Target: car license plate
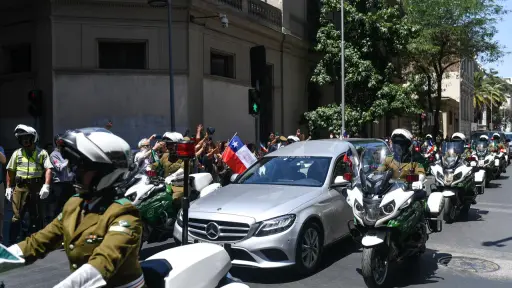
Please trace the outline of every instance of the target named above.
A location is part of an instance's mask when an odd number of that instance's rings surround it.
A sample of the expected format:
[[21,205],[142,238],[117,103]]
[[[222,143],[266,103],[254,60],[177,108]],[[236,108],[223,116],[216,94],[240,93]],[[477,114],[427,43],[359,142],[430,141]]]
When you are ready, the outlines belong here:
[[484,166],[484,160],[479,160],[479,166]]
[[195,243],[206,243],[218,245],[222,247],[224,247],[225,244],[223,243],[219,243],[204,241],[195,239],[194,242]]

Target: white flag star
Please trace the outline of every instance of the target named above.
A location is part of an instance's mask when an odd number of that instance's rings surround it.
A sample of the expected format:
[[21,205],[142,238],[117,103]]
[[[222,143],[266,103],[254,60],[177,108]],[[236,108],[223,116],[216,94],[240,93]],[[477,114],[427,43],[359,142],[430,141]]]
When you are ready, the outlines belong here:
[[236,148],[238,145],[237,141],[236,143],[235,141],[233,144],[233,148],[234,146]]

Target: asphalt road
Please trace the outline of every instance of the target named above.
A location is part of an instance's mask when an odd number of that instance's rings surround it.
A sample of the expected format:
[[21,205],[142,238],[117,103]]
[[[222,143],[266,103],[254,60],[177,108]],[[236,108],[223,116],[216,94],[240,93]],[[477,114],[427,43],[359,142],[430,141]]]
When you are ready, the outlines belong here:
[[[512,204],[512,177],[512,165],[507,173],[502,179],[494,181],[494,187],[489,189],[477,199],[478,203],[470,212],[469,220],[443,226],[443,232],[430,235],[427,245],[428,250],[419,260],[404,262],[393,271],[395,287],[484,287],[488,288],[501,287],[512,287]],[[319,272],[309,277],[301,279],[291,271],[286,269],[267,271],[235,268],[231,271],[233,275],[243,280],[252,288],[267,287],[295,288],[310,287],[366,287],[359,272],[361,256],[360,250],[349,238],[330,247],[325,251],[322,268]],[[4,282],[6,288],[36,288],[52,287],[69,274],[67,259],[62,251],[55,251],[42,260],[21,269],[8,272],[0,275],[0,281]],[[145,258],[161,250],[172,247],[172,242],[158,245],[147,246],[143,249],[141,257]],[[447,266],[440,264],[447,257],[453,257]],[[472,258],[461,261],[456,257],[465,257]]]

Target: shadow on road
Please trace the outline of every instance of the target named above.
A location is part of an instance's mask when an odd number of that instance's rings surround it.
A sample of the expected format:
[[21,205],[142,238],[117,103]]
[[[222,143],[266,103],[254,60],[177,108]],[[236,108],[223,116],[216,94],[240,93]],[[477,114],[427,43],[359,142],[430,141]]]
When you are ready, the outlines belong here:
[[501,248],[507,246],[507,245],[503,243],[507,242],[512,241],[512,237],[509,237],[494,241],[488,241],[482,242],[482,246],[490,247],[492,246]]
[[[400,263],[396,263],[392,266],[390,271],[391,275],[387,275],[390,280],[390,287],[406,287],[414,285],[424,285],[436,283],[445,279],[442,277],[436,276],[436,272],[439,267],[438,261],[443,258],[451,257],[451,254],[445,253],[439,253],[435,250],[427,249],[421,257],[417,258],[412,257]],[[357,267],[356,271],[361,275],[361,269]]]
[[482,215],[486,215],[490,212],[489,211],[475,208],[471,208],[466,217],[459,217],[458,222],[466,222],[481,221],[485,221]]
[[490,187],[487,187],[491,189],[495,188],[499,188],[501,187],[501,183],[495,183],[491,182],[487,185]]
[[[236,277],[245,282],[265,284],[278,284],[298,281],[303,279],[306,277],[298,275],[292,268],[268,269],[261,269],[249,268],[233,267],[230,272]],[[349,237],[348,237],[326,248],[323,253],[322,257],[322,262],[317,273],[327,268],[338,261],[352,253],[360,251],[359,246]]]
[[496,180],[503,180],[508,179],[511,177],[507,175],[502,175]]

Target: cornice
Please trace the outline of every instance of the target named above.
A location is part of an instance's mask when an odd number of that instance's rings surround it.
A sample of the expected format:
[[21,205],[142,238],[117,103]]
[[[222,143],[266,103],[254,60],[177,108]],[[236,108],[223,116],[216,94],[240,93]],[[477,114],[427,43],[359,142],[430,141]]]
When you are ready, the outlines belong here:
[[[147,5],[147,1],[135,0],[51,0],[51,3],[54,4],[64,6],[92,6],[109,7],[132,8],[162,9],[166,9],[166,7],[153,7],[148,4]],[[180,9],[188,8],[187,5],[179,5],[173,4],[173,8]]]

